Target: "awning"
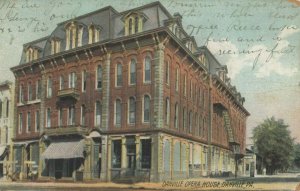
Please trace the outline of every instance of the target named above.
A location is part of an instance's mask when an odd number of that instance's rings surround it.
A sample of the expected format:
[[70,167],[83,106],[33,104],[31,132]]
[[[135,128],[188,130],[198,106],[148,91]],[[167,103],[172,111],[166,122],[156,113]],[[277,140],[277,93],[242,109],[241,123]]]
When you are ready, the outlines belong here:
[[52,142],[47,148],[42,155],[42,158],[47,159],[61,159],[80,158],[84,158],[83,154],[84,150],[84,140],[78,140],[76,141],[68,141]]
[[96,131],[92,131],[87,137],[88,138],[100,138],[101,137],[100,133]]
[[0,160],[3,160],[6,155],[6,153],[7,147],[5,146],[0,146]]

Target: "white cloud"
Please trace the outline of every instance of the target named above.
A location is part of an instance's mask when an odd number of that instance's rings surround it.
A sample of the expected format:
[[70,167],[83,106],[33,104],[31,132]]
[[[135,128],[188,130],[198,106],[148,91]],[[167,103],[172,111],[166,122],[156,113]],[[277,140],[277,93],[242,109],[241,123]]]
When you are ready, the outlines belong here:
[[[289,77],[294,75],[298,71],[297,67],[293,67],[289,64],[283,63],[282,62],[286,54],[271,53],[270,50],[277,44],[272,45],[273,47],[268,47],[264,44],[260,44],[254,45],[248,49],[252,53],[248,54],[240,54],[239,51],[238,46],[230,41],[226,42],[215,42],[211,41],[208,45],[208,47],[216,57],[218,57],[219,62],[227,65],[229,74],[227,75],[232,79],[239,74],[242,69],[246,67],[254,67],[254,71],[256,78],[262,78],[270,76],[272,74],[276,74]],[[298,32],[295,30],[292,31],[288,30],[284,30],[280,33],[282,40],[278,41],[278,44],[275,50],[285,50],[290,48],[290,42],[282,39]],[[220,50],[231,50],[231,54],[220,55]],[[275,40],[274,43],[277,43]]]

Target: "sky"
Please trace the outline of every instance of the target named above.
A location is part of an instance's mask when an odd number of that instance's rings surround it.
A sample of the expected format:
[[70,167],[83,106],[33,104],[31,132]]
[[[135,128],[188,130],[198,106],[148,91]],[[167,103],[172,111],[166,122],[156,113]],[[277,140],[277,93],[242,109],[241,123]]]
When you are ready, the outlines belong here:
[[[161,0],[161,2],[172,15],[177,12],[182,15],[183,26],[187,33],[194,36],[199,46],[206,45],[220,62],[228,67],[228,75],[231,79],[231,82],[246,99],[245,107],[251,114],[247,121],[247,144],[251,143],[252,129],[258,125],[266,118],[273,116],[278,119],[283,119],[290,127],[291,134],[297,142],[300,142],[300,63],[300,6],[290,0],[242,0],[238,1],[232,0],[191,0],[187,1],[177,0]],[[29,42],[50,35],[58,23],[96,10],[109,5],[113,6],[118,11],[123,11],[152,2],[152,0],[117,0],[111,1],[103,0],[0,0],[0,81],[9,80],[13,81],[14,77],[10,68],[19,64],[24,43]]]

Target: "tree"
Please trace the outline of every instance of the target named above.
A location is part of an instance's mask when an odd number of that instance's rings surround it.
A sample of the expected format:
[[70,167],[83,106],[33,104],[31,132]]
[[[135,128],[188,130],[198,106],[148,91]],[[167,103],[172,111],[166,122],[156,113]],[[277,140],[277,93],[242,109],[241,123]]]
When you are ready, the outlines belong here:
[[283,119],[276,120],[273,116],[272,118],[268,118],[264,120],[261,124],[254,128],[253,133],[253,138],[255,147],[257,152],[262,158],[264,164],[266,168],[267,174],[274,174],[274,172],[278,170],[285,171],[291,165],[293,154],[293,140],[288,129],[288,125],[284,123]]
[[298,143],[294,145],[294,153],[293,157],[294,167],[300,168],[300,144]]

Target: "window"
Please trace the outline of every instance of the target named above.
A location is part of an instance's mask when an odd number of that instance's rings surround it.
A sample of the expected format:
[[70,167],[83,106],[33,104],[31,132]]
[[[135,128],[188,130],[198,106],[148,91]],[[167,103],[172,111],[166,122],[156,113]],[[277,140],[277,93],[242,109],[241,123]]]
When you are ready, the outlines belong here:
[[143,117],[143,121],[146,122],[150,122],[150,97],[147,95],[145,95],[144,98],[144,104]]
[[36,48],[30,47],[28,49],[27,47],[26,54],[26,62],[30,62],[39,58],[39,51],[37,47]]
[[35,130],[37,133],[40,129],[40,114],[38,110],[35,112]]
[[193,89],[192,85],[193,86],[192,81],[190,81],[190,82],[190,97],[192,100]]
[[19,133],[21,133],[23,128],[23,118],[22,113],[19,113],[18,122],[19,129]]
[[86,82],[87,78],[87,73],[85,69],[82,73],[82,92],[85,92],[86,90],[86,84],[87,86]]
[[141,142],[141,168],[144,169],[151,169],[151,139],[142,139]]
[[6,116],[8,119],[9,115],[9,112],[10,102],[7,98],[6,103]]
[[183,128],[186,129],[186,112],[184,107],[183,109],[183,113],[182,111],[183,119]]
[[165,107],[165,119],[166,117],[165,121],[168,126],[169,124],[170,119],[169,121],[170,115],[170,103],[169,98],[166,98]]
[[176,68],[175,81],[175,89],[177,93],[179,90],[179,70],[180,69]]
[[0,118],[2,118],[2,113],[3,107],[3,103],[0,99]]
[[130,97],[129,102],[129,107],[128,111],[129,109],[128,115],[129,115],[128,117],[129,123],[133,124],[134,122],[135,124],[136,109],[136,104],[135,99],[134,97]]
[[76,73],[74,72],[73,72],[69,74],[69,88],[75,88],[76,84],[76,79],[77,81],[76,77]]
[[129,29],[129,35],[133,34],[133,19],[131,18],[129,18],[129,25],[128,23],[129,27],[128,25]]
[[136,84],[136,63],[135,59],[131,59],[130,68],[130,85],[132,85]]
[[22,103],[24,100],[23,89],[23,85],[22,83],[19,87],[19,103]]
[[70,108],[69,106],[68,113],[68,125],[75,125],[75,108],[76,107],[72,106]]
[[207,119],[203,118],[202,131],[202,136],[204,136],[204,133],[206,120]]
[[202,131],[201,133],[202,129],[202,119],[201,115],[199,115],[198,128],[198,136],[201,136],[202,135]]
[[184,85],[183,83],[184,87],[184,95],[185,97],[187,92],[186,89],[187,78],[185,73],[184,78]]
[[175,128],[178,128],[178,115],[179,111],[178,104],[177,102],[175,105],[175,111],[174,120],[174,124]]
[[191,110],[189,113],[189,133],[192,133],[193,119],[193,114]]
[[151,82],[151,60],[149,56],[147,56],[145,57],[144,66],[144,82],[147,83]]
[[58,121],[58,125],[59,127],[63,126],[63,109],[61,108],[59,108],[58,113],[59,117]]
[[53,38],[51,41],[51,54],[59,53],[60,51],[60,45],[61,43],[59,39],[57,38]]
[[116,86],[118,87],[122,86],[122,66],[119,62],[116,66],[116,71],[117,69],[116,74]]
[[41,97],[41,80],[38,80],[36,84],[36,99],[40,99]]
[[126,18],[125,23],[125,35],[129,35],[137,33],[142,31],[143,26],[143,22],[142,22],[144,17],[142,17],[144,16],[137,13],[134,13],[132,14]]
[[86,116],[86,109],[85,105],[82,105],[81,108],[81,125],[83,125],[83,127],[86,123],[86,118],[85,120]]
[[46,112],[46,127],[49,128],[51,127],[51,111],[49,107]]
[[100,29],[96,26],[92,24],[92,25],[89,26],[89,44],[91,44],[99,41],[100,37]]
[[96,101],[95,108],[95,126],[100,127],[101,123],[101,115],[102,109],[100,101]]
[[47,81],[47,96],[48,98],[52,97],[52,79],[49,77]]
[[120,126],[121,124],[121,111],[122,113],[121,108],[121,102],[118,98],[115,103],[115,125],[116,125]]
[[140,32],[139,31],[139,18],[137,15],[134,20],[135,21],[134,26],[135,24],[134,29],[135,29],[134,33]]
[[166,61],[165,64],[166,68],[165,71],[166,69],[165,73],[166,72],[165,76],[166,80],[165,78],[166,81],[166,84],[169,84],[170,82],[169,69],[170,66],[169,61]]
[[79,25],[75,22],[74,21],[70,23],[69,23],[66,28],[66,50],[72,49],[73,48],[80,47],[82,44],[82,38],[83,30],[83,26]]
[[27,114],[27,132],[30,132],[31,130],[31,114],[29,111]]
[[59,78],[59,90],[63,90],[64,88],[64,78],[65,77],[61,76]]
[[31,83],[28,83],[28,101],[32,101],[33,97],[32,99],[32,87]]
[[98,64],[97,71],[97,80],[96,87],[97,89],[101,89],[102,87],[102,67],[99,65]]
[[121,162],[122,152],[121,145],[122,147],[121,140],[113,140],[112,143],[112,168],[121,168]]

